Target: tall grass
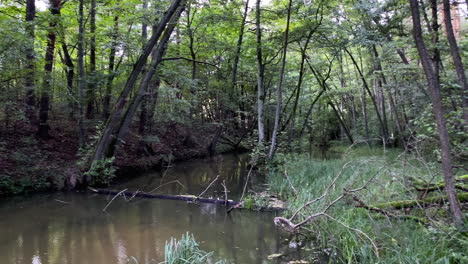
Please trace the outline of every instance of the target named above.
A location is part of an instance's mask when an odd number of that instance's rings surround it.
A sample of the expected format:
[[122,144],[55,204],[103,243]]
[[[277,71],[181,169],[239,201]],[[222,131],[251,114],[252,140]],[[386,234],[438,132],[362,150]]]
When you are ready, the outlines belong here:
[[[321,216],[310,223],[306,228],[310,231],[309,236],[316,240],[320,247],[330,252],[332,262],[344,263],[468,263],[467,249],[468,245],[467,237],[446,224],[447,216],[446,208],[418,209],[396,213],[411,214],[433,220],[428,227],[414,221],[391,219],[362,208],[357,208],[352,198],[346,196],[326,213],[332,217]],[[288,217],[306,202],[321,196],[336,176],[340,175],[325,197],[304,210],[294,222],[298,222],[310,215],[322,210],[345,190],[367,186],[355,195],[368,205],[396,200],[416,199],[418,194],[410,190],[406,181],[409,177],[436,181],[439,177],[437,173],[436,165],[422,162],[416,157],[401,154],[397,150],[388,150],[384,154],[381,149],[362,147],[346,152],[341,159],[325,160],[315,160],[306,155],[291,154],[287,155],[277,155],[277,166],[271,170],[268,176],[270,191],[287,200],[289,209],[284,215]],[[295,193],[291,185],[298,191]],[[375,245],[378,249],[376,255]]]
[[213,254],[212,252],[206,252],[200,249],[198,244],[192,234],[185,233],[179,241],[173,238],[168,242],[166,243],[165,250],[165,259],[164,264],[202,264],[209,263],[222,264],[226,263],[224,260],[214,261],[211,259]]
[[[213,260],[213,252],[206,252],[200,249],[198,244],[192,234],[187,233],[182,236],[180,240],[173,238],[168,242],[166,242],[165,249],[165,261],[158,264],[204,264],[208,263],[213,264],[227,264],[226,260]],[[130,257],[126,264],[140,264],[135,257]]]

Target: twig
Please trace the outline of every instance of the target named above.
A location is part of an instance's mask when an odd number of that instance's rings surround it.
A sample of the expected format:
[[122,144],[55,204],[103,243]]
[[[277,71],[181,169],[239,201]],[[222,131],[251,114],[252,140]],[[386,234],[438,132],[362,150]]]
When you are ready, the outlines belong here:
[[216,177],[208,186],[203,192],[198,195],[196,199],[200,198],[200,196],[201,198],[203,194],[216,182],[220,176],[218,174]]
[[284,172],[284,175],[286,178],[293,191],[296,196],[298,192],[297,190],[293,185],[288,175],[286,169]]
[[244,185],[243,190],[241,197],[239,201],[243,202],[242,201],[244,196],[247,188],[248,182],[249,182],[251,173],[254,165],[251,164],[251,166],[249,172],[248,172],[246,181]]
[[126,191],[128,190],[126,189],[125,189],[121,191],[114,196],[102,210],[104,213],[108,207],[116,198],[117,197]]
[[58,199],[54,199],[55,201],[66,204],[70,204],[70,202],[63,201]]
[[228,197],[227,192],[228,192],[225,182],[225,180],[222,181],[224,182],[220,185],[222,185],[224,189],[225,199],[226,202],[225,203],[226,207],[228,205],[227,200],[228,202]]
[[325,213],[323,215],[331,219],[347,228],[356,232],[366,237],[371,243],[374,248],[375,253],[378,259],[379,257],[379,253],[377,245],[375,243],[367,234],[360,230],[355,228],[353,228],[347,225],[331,216]]
[[315,199],[308,202],[303,205],[298,209],[296,211],[289,219],[289,221],[292,221],[298,214],[298,213],[306,207],[307,207],[323,199],[328,193],[331,187],[334,186],[338,178],[343,174],[344,170],[347,166],[353,162],[354,161],[350,161],[350,162],[345,163],[342,168],[338,174],[333,180],[331,184],[327,187],[321,196]]
[[188,189],[181,183],[179,182],[181,181],[175,180],[173,181],[172,181],[162,184],[150,191],[147,193],[151,193],[166,185],[173,183],[176,183],[180,185],[185,189]]

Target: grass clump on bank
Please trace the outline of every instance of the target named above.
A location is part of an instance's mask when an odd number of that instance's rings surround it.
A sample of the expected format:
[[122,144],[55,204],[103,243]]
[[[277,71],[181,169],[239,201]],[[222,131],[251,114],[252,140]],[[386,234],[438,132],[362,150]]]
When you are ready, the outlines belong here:
[[315,160],[306,155],[291,154],[287,155],[277,155],[276,160],[277,166],[269,173],[268,180],[271,192],[288,201],[288,209],[283,218],[296,225],[316,214],[305,224],[300,226],[301,232],[316,240],[320,248],[330,251],[331,260],[342,263],[458,263],[468,261],[466,250],[468,243],[467,235],[454,229],[448,223],[450,216],[447,204],[437,205],[420,204],[398,210],[389,206],[379,211],[373,205],[403,200],[420,200],[421,196],[432,197],[444,195],[442,190],[424,194],[412,189],[411,179],[417,179],[426,182],[436,182],[440,180],[437,164],[428,163],[417,157],[407,154],[403,155],[398,150],[387,150],[385,154],[381,149],[362,147],[346,152],[340,159],[322,160]]

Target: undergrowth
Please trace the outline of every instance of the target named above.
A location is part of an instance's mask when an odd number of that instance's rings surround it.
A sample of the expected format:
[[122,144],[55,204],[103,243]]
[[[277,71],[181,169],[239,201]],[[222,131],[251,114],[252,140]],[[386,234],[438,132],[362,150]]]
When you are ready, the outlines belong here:
[[[328,209],[325,215],[319,216],[307,224],[301,231],[314,238],[320,247],[330,254],[331,262],[344,263],[468,263],[467,251],[468,243],[466,232],[459,232],[449,224],[449,215],[448,206],[438,206],[430,208],[415,208],[392,212],[392,214],[405,216],[409,215],[428,220],[426,225],[407,218],[403,220],[390,217],[358,207],[352,196],[346,196]],[[352,194],[366,204],[371,205],[392,201],[417,199],[419,194],[411,189],[407,181],[411,177],[429,182],[441,180],[437,164],[427,162],[413,154],[403,154],[391,148],[384,153],[382,149],[365,147],[346,149],[338,147],[333,150],[344,152],[340,159],[322,160],[312,159],[309,155],[293,154],[277,154],[275,162],[275,167],[271,169],[268,178],[270,192],[288,201],[288,210],[284,216],[288,218],[305,203],[323,195],[328,190],[323,198],[307,207],[295,218],[294,223],[298,223],[310,215],[322,211],[334,200],[348,190],[363,188]],[[335,184],[329,185],[336,179]]]

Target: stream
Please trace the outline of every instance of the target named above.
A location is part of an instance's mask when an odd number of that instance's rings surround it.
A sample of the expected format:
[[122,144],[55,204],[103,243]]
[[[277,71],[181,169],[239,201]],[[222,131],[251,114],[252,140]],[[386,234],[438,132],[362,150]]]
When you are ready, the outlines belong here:
[[[230,214],[226,214],[226,207],[212,204],[196,204],[177,201],[135,198],[128,202],[129,197],[117,197],[108,207],[105,213],[101,210],[112,200],[112,196],[69,192],[37,195],[4,199],[0,203],[0,263],[65,264],[80,264],[135,263],[127,261],[132,257],[137,259],[139,264],[164,262],[164,244],[172,237],[179,238],[188,231],[194,235],[202,250],[213,251],[215,257],[225,259],[232,263],[276,263],[266,258],[270,255],[277,253],[290,254],[300,257],[301,252],[289,247],[289,235],[276,228],[273,223],[274,213],[243,210],[233,210]],[[237,200],[241,195],[248,169],[248,155],[227,154],[211,158],[188,161],[170,165],[162,170],[136,175],[128,175],[128,179],[110,188],[121,190],[125,189],[167,194],[188,194],[199,195],[219,175],[218,179],[203,196],[224,198],[224,187],[220,184],[224,182],[228,190],[228,198]],[[264,179],[260,176],[252,174],[249,188],[259,189],[263,187]]]

